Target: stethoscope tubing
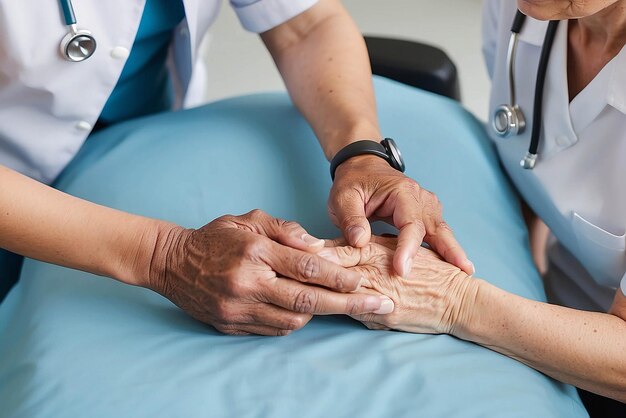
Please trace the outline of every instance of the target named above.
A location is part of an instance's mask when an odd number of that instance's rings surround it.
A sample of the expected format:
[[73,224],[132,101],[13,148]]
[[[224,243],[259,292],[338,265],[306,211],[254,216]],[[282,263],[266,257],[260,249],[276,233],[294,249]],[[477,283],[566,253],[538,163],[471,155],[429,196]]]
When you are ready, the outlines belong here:
[[542,124],[544,89],[548,66],[551,52],[559,22],[559,20],[549,22],[542,48],[538,67],[533,108],[533,119],[531,135],[531,140],[528,153],[537,156],[540,139]]
[[[526,156],[521,160],[520,164],[523,168],[530,169],[534,168],[537,158],[542,126],[543,105],[545,82],[551,52],[559,23],[558,19],[549,22],[542,47],[538,66],[533,103],[533,115],[530,144]],[[517,120],[524,120],[523,112],[517,103],[515,79],[515,64],[518,46],[519,36],[527,17],[519,10],[517,11],[510,29],[511,35],[507,52],[507,68],[509,83],[509,93],[510,105],[504,105],[499,108],[494,116],[503,109],[512,109],[508,112],[516,112]],[[508,136],[509,134],[495,129],[500,136]],[[521,133],[522,129],[517,129],[516,134]]]
[[59,0],[63,15],[66,26],[76,25],[77,21],[71,0]]

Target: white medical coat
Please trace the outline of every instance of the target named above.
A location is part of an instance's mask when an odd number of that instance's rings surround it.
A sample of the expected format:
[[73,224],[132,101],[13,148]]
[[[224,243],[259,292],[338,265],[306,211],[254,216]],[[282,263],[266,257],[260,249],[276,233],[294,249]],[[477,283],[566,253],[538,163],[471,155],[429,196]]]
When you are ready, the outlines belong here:
[[[90,30],[96,38],[98,45],[95,54],[83,63],[67,62],[60,53],[60,42],[68,31],[62,18],[58,0],[0,0],[0,164],[6,166],[45,183],[51,183],[78,151],[91,131],[116,84],[131,50],[142,16],[145,0],[73,0],[79,28]],[[219,12],[221,0],[184,0],[186,17],[175,32],[170,49],[170,66],[177,95],[177,105],[195,105],[203,94],[203,76],[198,58],[198,48],[203,37]],[[271,29],[311,7],[318,0],[230,0],[243,26],[248,30],[259,33]]]
[[[626,47],[601,71],[591,83],[570,102],[567,77],[567,20],[560,23],[551,54],[546,79],[543,103],[543,124],[538,162],[534,170],[525,170],[518,165],[528,149],[532,124],[534,90],[539,58],[548,22],[527,18],[520,35],[516,63],[516,82],[517,100],[526,117],[527,127],[522,135],[504,139],[497,136],[491,128],[493,113],[490,117],[488,129],[496,145],[503,165],[525,201],[547,223],[556,239],[550,246],[548,253],[551,266],[547,286],[554,293],[555,302],[580,309],[608,311],[617,287],[626,292]],[[510,104],[506,54],[510,37],[510,29],[516,10],[516,2],[507,0],[487,0],[484,5],[483,26],[483,50],[492,83],[490,106],[491,114],[498,104]]]

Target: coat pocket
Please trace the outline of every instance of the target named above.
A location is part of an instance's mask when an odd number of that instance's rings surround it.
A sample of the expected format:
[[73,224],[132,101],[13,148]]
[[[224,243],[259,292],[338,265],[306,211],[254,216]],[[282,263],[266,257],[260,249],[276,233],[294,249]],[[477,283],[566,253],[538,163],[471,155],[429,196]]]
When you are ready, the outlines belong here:
[[616,235],[588,221],[577,213],[573,213],[573,229],[577,240],[578,248],[578,257],[580,262],[591,275],[598,284],[614,289],[618,288],[626,270],[626,234]]

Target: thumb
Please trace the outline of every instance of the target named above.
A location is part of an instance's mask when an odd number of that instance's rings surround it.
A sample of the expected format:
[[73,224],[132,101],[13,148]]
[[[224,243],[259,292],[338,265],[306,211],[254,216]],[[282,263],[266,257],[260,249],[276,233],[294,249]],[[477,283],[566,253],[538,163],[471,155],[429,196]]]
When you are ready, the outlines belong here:
[[365,213],[365,203],[362,198],[358,193],[350,193],[331,200],[329,203],[329,213],[331,218],[340,229],[349,244],[356,247],[362,247],[368,244],[371,238],[371,231],[370,224]]

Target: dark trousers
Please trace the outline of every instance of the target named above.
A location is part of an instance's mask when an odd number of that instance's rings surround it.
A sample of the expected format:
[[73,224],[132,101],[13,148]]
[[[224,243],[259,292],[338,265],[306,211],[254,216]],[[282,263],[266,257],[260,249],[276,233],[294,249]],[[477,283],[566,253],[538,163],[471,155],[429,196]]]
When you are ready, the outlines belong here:
[[591,418],[626,418],[626,404],[622,403],[618,401],[600,396],[593,393],[578,389],[579,395]]
[[18,280],[21,270],[23,262],[23,257],[2,249],[0,249],[0,302],[2,302],[8,292]]

